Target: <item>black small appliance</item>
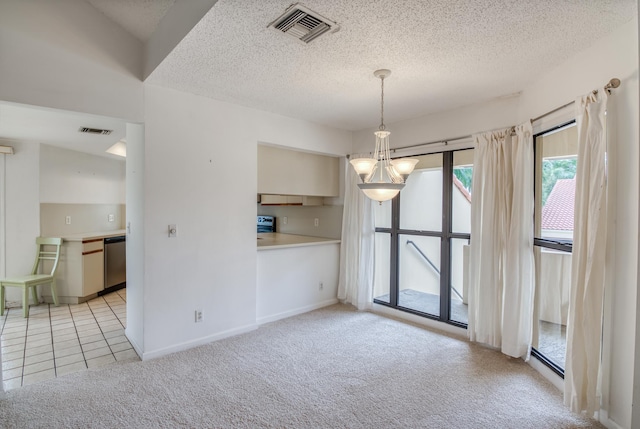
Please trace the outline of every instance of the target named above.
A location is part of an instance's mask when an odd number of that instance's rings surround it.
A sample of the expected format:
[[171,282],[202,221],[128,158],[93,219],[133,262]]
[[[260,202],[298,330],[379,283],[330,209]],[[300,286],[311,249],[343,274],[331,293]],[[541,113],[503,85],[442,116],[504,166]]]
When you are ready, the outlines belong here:
[[276,232],[276,226],[275,217],[271,216],[257,216],[257,233],[271,233]]

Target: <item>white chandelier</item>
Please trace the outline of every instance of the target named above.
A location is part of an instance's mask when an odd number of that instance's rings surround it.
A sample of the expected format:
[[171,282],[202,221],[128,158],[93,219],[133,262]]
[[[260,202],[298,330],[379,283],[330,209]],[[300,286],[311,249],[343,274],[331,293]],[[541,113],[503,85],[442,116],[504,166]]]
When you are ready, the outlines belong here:
[[386,69],[374,71],[374,76],[381,79],[381,121],[378,131],[373,132],[376,136],[375,149],[372,158],[359,158],[349,161],[362,180],[358,186],[368,198],[382,203],[395,197],[405,185],[405,181],[414,168],[419,159],[408,158],[390,159],[389,138],[390,132],[386,130],[384,123],[384,79],[390,75],[391,71]]

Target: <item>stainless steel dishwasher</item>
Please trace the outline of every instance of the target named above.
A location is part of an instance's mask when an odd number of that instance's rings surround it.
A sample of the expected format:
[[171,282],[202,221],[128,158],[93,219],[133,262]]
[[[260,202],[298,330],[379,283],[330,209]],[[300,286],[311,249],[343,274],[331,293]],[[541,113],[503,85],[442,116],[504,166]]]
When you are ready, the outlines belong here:
[[126,286],[126,236],[104,238],[104,291],[101,293],[108,293]]

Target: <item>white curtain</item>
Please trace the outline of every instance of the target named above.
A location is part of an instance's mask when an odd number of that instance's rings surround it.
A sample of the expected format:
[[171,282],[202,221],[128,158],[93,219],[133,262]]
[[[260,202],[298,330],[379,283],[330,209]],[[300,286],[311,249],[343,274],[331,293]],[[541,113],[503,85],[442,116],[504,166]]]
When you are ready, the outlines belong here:
[[469,313],[468,334],[471,340],[484,343],[501,349],[503,353],[515,357],[529,358],[532,337],[534,290],[533,223],[534,204],[533,189],[533,148],[532,125],[528,122],[515,128],[515,135],[508,129],[474,135],[475,144],[471,212],[471,238],[469,268]]
[[343,302],[354,304],[359,310],[371,309],[373,298],[374,252],[374,240],[375,234],[372,201],[364,196],[362,192],[357,186],[360,179],[350,164],[346,163],[345,182],[345,197],[343,214],[338,293],[338,298]]
[[576,100],[576,119],[578,135],[578,156],[576,178],[571,288],[567,329],[567,343],[564,386],[564,402],[575,412],[586,411],[590,417],[600,409],[600,375],[603,302],[605,271],[606,231],[606,130],[605,113],[607,105],[608,94],[606,90],[601,90],[596,94],[591,93]]

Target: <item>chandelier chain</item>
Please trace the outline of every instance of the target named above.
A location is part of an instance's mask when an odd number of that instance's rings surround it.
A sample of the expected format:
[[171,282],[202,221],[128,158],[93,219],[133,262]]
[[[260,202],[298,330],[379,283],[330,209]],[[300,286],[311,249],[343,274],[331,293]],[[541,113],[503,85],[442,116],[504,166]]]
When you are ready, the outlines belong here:
[[385,130],[384,119],[384,76],[382,76],[381,79],[381,122],[379,128],[381,131]]

